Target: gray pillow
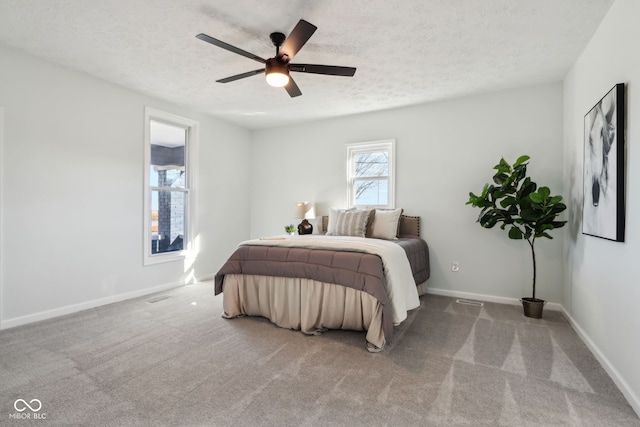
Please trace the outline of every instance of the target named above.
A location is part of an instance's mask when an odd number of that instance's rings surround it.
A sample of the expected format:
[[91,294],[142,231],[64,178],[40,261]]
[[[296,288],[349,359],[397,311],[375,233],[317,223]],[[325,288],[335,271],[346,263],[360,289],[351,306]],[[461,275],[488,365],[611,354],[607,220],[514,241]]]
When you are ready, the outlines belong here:
[[341,212],[352,211],[356,209],[354,208],[346,209],[342,209],[331,207],[329,213],[327,226],[326,235],[336,235],[335,232],[337,224],[338,219]]
[[340,236],[346,236],[365,237],[366,230],[370,212],[370,210],[358,210],[354,211],[345,211],[339,212],[335,229],[327,232],[327,235]]

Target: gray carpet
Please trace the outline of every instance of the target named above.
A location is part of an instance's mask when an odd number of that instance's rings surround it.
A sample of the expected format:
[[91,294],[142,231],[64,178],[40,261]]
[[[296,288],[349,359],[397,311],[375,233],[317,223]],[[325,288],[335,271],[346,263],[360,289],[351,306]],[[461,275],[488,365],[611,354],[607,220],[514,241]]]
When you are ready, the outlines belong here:
[[[640,426],[640,421],[615,385],[558,311],[546,310],[543,320],[525,319],[520,307],[487,303],[482,307],[457,304],[455,299],[430,295],[422,297],[422,304],[396,331],[394,342],[379,354],[369,354],[364,347],[364,333],[332,330],[320,336],[306,336],[300,332],[281,329],[261,318],[221,319],[221,297],[213,297],[213,282],[205,282],[161,293],[172,297],[152,304],[146,303],[150,296],[0,332],[0,425],[212,426],[411,425],[454,426],[458,425],[487,426]],[[36,408],[39,399],[40,411],[31,411],[24,402]]]

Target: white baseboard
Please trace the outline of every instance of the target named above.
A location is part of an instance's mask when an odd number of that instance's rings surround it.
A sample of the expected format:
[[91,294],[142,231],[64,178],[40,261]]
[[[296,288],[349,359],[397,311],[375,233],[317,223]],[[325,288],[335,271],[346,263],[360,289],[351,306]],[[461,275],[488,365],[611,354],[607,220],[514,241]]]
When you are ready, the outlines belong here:
[[561,306],[564,315],[572,327],[585,344],[590,350],[623,394],[630,405],[640,418],[640,398],[633,390],[622,376],[609,360],[568,312],[565,308]]
[[[625,380],[602,352],[564,307],[561,303],[547,303],[546,308],[553,310],[561,311],[565,317],[577,334],[589,349],[623,394],[634,411],[640,416],[640,399]],[[520,305],[519,299],[493,296],[488,295],[438,289],[428,288],[427,293],[435,295],[445,296],[497,303]]]
[[[514,305],[521,305],[520,299],[512,298],[495,296],[465,292],[445,290],[434,288],[427,288],[427,293],[429,294],[460,298],[505,304]],[[544,306],[548,309],[558,311],[564,311],[562,305],[555,303],[548,303]]]
[[175,288],[187,284],[182,282],[174,282],[152,287],[107,297],[61,307],[40,312],[4,320],[1,325],[2,330],[35,322],[49,319],[109,304],[139,297]]

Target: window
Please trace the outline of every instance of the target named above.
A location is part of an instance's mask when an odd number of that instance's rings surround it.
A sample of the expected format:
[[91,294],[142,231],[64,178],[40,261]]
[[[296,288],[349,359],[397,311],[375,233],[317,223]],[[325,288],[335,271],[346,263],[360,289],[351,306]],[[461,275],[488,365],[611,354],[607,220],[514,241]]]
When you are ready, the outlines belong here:
[[194,189],[192,176],[194,171],[190,159],[194,158],[196,139],[197,122],[149,108],[145,112],[145,152],[144,255],[144,266],[161,262],[183,259],[192,248],[193,214]]
[[395,173],[394,162],[395,140],[382,141],[351,144],[347,145],[347,171],[349,207],[388,208],[395,208]]

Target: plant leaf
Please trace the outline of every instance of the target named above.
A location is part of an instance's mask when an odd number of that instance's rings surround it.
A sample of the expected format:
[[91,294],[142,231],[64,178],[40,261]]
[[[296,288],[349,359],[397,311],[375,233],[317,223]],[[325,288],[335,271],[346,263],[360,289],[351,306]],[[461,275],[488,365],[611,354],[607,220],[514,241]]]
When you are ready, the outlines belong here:
[[549,187],[543,186],[538,189],[538,193],[546,200],[550,195],[551,192],[550,191]]
[[530,159],[531,158],[527,155],[521,155],[516,161],[513,166],[514,168],[524,163]]
[[511,228],[508,233],[509,238],[517,240],[523,238],[523,234],[521,230],[514,226],[514,227]]
[[553,197],[547,202],[550,204],[554,205],[560,203],[563,197],[558,195]]
[[503,199],[502,199],[500,203],[501,207],[506,208],[513,205],[517,204],[517,200],[512,196],[508,196]]
[[545,199],[543,197],[540,193],[536,192],[534,193],[529,194],[529,198],[534,202],[539,204],[544,202]]

